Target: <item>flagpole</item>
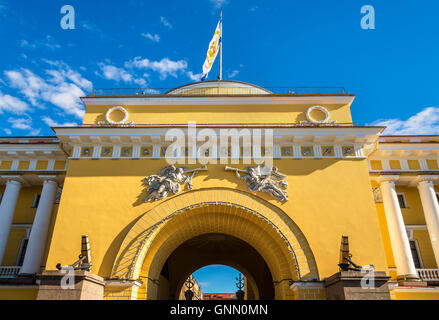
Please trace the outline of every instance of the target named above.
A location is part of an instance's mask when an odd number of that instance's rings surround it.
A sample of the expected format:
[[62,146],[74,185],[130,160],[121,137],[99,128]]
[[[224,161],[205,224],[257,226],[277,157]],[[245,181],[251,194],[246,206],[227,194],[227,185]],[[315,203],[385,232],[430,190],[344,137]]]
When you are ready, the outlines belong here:
[[220,17],[221,23],[221,27],[220,32],[221,30],[220,39],[220,53],[219,70],[219,79],[221,82],[222,78],[222,45],[223,41],[222,34],[222,11],[221,9]]

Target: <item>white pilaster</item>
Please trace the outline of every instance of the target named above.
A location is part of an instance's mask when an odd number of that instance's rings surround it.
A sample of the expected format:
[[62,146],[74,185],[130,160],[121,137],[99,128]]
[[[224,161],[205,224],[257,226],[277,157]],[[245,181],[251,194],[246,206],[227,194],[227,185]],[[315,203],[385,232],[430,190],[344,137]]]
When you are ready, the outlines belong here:
[[422,171],[427,171],[429,170],[426,159],[419,159],[420,167]]
[[121,146],[122,145],[117,145],[116,143],[113,147],[113,151],[112,158],[115,159],[116,159],[120,158]]
[[75,159],[79,159],[81,154],[81,146],[77,145],[76,144],[73,148],[73,152],[71,158]]
[[321,145],[314,145],[314,157],[317,158],[322,158],[322,154]]
[[335,158],[343,158],[342,149],[341,145],[334,145],[334,150]]
[[102,145],[95,145],[94,144],[93,149],[92,159],[99,159],[101,155]]
[[404,171],[408,171],[410,170],[408,164],[407,159],[401,159],[400,161],[401,165],[401,169]]
[[16,208],[18,198],[22,183],[15,179],[9,178],[6,187],[0,206],[0,266],[5,252],[5,251],[15,210]]
[[408,238],[403,218],[399,204],[395,188],[395,181],[399,179],[399,176],[382,176],[380,179],[380,185],[388,228],[393,254],[397,270],[398,278],[401,279],[418,279],[416,270],[411,252]]
[[133,145],[132,158],[135,159],[139,159],[140,157],[140,146],[139,144],[135,144]]
[[432,181],[438,178],[437,176],[419,176],[417,186],[419,191],[424,213],[427,226],[436,262],[436,263],[439,268],[439,205],[436,197],[436,193],[434,189],[434,186]]
[[43,257],[53,205],[54,203],[58,185],[56,181],[48,179],[44,181],[40,200],[30,234],[29,241],[26,251],[24,261],[20,273],[25,274],[31,274],[39,272]]
[[293,145],[293,158],[296,159],[301,159],[302,157],[301,151],[301,147],[298,145]]

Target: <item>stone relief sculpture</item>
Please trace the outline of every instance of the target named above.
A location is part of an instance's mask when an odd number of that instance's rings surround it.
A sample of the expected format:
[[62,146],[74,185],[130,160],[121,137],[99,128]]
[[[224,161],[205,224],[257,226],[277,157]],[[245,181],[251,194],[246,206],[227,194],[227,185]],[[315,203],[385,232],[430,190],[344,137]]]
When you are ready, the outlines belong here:
[[[279,173],[276,167],[259,166],[255,167],[247,167],[243,170],[226,166],[225,169],[227,171],[235,171],[236,175],[239,179],[244,180],[248,185],[249,190],[253,192],[261,191],[268,193],[274,197],[281,201],[288,201],[288,197],[286,191],[282,190],[287,188],[288,184],[284,180],[287,176],[281,173]],[[240,173],[245,173],[245,175],[240,175]]]
[[372,188],[373,192],[375,203],[383,203],[383,200],[380,188],[378,187]]
[[[164,168],[160,171],[158,175],[153,175],[149,176],[144,179],[144,183],[149,187],[148,189],[149,195],[143,200],[146,202],[151,201],[155,201],[160,200],[166,197],[171,193],[174,194],[178,194],[181,190],[181,184],[187,184],[186,188],[189,190],[193,188],[192,179],[197,172],[202,171],[207,171],[207,166],[203,166],[203,167],[192,170],[190,170],[186,167],[176,167],[171,165]],[[192,173],[190,176],[184,175],[188,173]]]

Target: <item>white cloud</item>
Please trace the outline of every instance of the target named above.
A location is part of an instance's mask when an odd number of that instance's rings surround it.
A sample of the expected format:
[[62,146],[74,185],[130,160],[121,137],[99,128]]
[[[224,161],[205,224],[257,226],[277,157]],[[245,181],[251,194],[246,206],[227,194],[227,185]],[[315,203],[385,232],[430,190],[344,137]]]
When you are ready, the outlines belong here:
[[57,68],[44,71],[49,77],[45,79],[35,74],[30,69],[8,70],[4,72],[10,83],[11,87],[18,89],[29,101],[33,106],[40,107],[44,107],[41,102],[49,102],[62,109],[65,113],[73,115],[81,119],[84,114],[83,106],[79,98],[85,95],[83,89],[87,90],[91,90],[92,86],[91,82],[84,78],[77,72],[68,67],[63,61],[56,61],[44,60],[50,65]]
[[8,121],[12,126],[12,128],[23,130],[32,130],[32,128],[31,123],[32,125],[32,121],[29,117],[28,119],[24,118],[9,118]]
[[198,282],[198,283],[201,288],[205,288],[210,286],[211,285],[210,282]]
[[92,82],[84,78],[83,78],[81,74],[71,69],[67,64],[62,61],[54,61],[46,59],[42,60],[50,65],[55,66],[59,68],[58,70],[46,70],[46,73],[52,75],[54,81],[61,83],[67,78],[68,79],[78,86],[86,90],[91,91],[93,88]]
[[140,78],[136,78],[131,74],[122,68],[120,68],[110,64],[106,64],[102,62],[98,64],[100,68],[103,73],[103,77],[108,80],[113,80],[118,82],[133,83],[133,82],[138,85],[141,86],[146,86],[146,82],[144,79]]
[[217,8],[221,8],[223,5],[227,3],[227,1],[225,0],[210,0],[211,3],[214,4],[215,7]]
[[233,78],[238,75],[240,71],[238,70],[234,70],[230,72],[229,71],[227,77],[231,79],[232,78]]
[[30,49],[43,48],[47,48],[53,50],[61,48],[61,45],[56,43],[53,37],[49,35],[47,35],[45,39],[42,41],[38,41],[30,42],[25,39],[20,42],[21,47]]
[[375,126],[385,126],[387,127],[383,134],[390,135],[435,135],[439,134],[439,108],[435,107],[428,107],[406,120],[394,119],[380,119],[369,124]]
[[42,117],[42,119],[48,126],[53,127],[61,127],[65,126],[68,127],[75,126],[78,124],[73,122],[68,122],[60,123],[47,116],[44,117]]
[[188,66],[186,60],[173,61],[167,58],[164,58],[159,61],[152,61],[146,58],[144,60],[140,57],[136,57],[131,61],[125,62],[125,66],[129,68],[150,69],[160,74],[160,79],[162,80],[166,79],[168,75],[175,77],[177,77],[177,72],[181,72],[185,71]]
[[165,17],[161,16],[160,18],[160,22],[165,26],[171,29],[172,29],[173,26],[172,25]]
[[41,130],[42,129],[36,129],[31,131],[26,135],[31,136],[38,136],[40,134]]
[[100,38],[102,40],[111,40],[112,38],[100,28],[96,25],[92,23],[89,21],[85,21],[79,24],[83,27],[82,28],[86,30]]
[[8,135],[11,135],[12,133],[13,132],[9,129],[6,128],[2,130]]
[[149,39],[154,42],[159,42],[160,40],[160,36],[157,34],[152,35],[151,33],[142,33],[141,35],[146,38]]
[[196,81],[200,81],[202,76],[202,73],[195,74],[194,75],[192,71],[188,71],[187,74],[187,75],[191,80]]
[[21,114],[29,110],[29,107],[27,103],[15,97],[6,94],[2,94],[0,91],[0,113],[2,113],[5,111],[17,114]]
[[103,73],[103,76],[108,80],[114,80],[120,82],[120,81],[127,82],[132,82],[133,78],[133,76],[129,73],[123,69],[112,65],[107,65],[104,63],[98,63],[98,64],[101,69]]

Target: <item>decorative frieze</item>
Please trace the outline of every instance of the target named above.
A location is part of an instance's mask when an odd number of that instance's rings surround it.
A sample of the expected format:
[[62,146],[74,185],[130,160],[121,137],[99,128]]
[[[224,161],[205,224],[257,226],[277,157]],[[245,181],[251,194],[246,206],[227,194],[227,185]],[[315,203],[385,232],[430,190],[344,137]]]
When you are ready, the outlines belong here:
[[[105,145],[96,145],[74,146],[70,159],[103,159],[107,158],[118,159],[165,158],[168,145],[156,144],[151,145],[133,144],[110,144],[106,143]],[[273,159],[311,159],[334,158],[357,158],[364,159],[365,157],[361,148],[353,145],[321,145],[317,144],[307,145],[293,145],[295,144],[281,145],[275,144],[273,147]],[[217,148],[217,158],[224,157],[232,159],[257,158],[265,155],[263,148],[258,153],[253,146],[248,149],[238,146],[223,149]],[[172,158],[199,158],[206,157],[207,150],[201,150],[201,146],[197,144],[195,157],[193,157],[190,149],[181,150],[175,149]]]

